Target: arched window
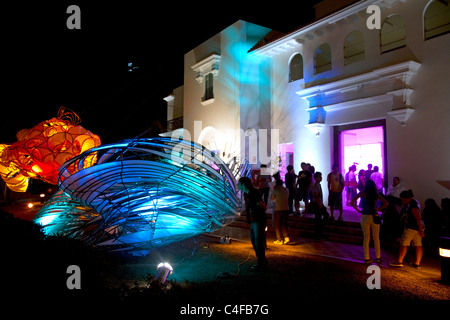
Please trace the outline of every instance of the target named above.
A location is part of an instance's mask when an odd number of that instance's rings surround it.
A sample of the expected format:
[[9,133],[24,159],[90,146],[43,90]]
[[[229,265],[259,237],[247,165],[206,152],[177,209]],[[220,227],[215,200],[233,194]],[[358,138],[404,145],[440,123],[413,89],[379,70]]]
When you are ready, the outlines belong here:
[[442,0],[438,1],[434,0],[427,5],[424,15],[424,32],[425,40],[433,38],[450,32],[450,0]]
[[317,49],[315,55],[314,64],[315,62],[315,74],[318,74],[326,71],[331,70],[332,66],[331,55],[331,48],[329,44],[325,43],[322,43]]
[[291,59],[289,66],[289,82],[292,82],[303,78],[303,58],[301,54],[297,53]]
[[402,17],[398,15],[392,15],[386,19],[383,23],[381,27],[380,33],[380,37],[381,53],[387,52],[393,50],[406,46],[406,35],[404,22]]
[[364,39],[362,32],[358,30],[354,30],[348,34],[344,42],[344,64],[347,65],[356,62],[364,60],[365,56]]
[[213,99],[214,99],[213,87],[213,83],[214,79],[213,73],[208,73],[204,78],[204,89],[205,89],[203,98],[202,99],[203,102]]

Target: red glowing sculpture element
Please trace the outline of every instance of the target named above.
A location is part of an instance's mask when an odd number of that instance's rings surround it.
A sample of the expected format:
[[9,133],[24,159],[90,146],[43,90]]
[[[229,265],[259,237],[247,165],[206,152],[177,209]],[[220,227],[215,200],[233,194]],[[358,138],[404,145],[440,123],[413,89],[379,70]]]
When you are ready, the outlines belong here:
[[0,144],[0,172],[3,179],[11,190],[19,192],[25,192],[28,185],[28,178],[36,178],[52,184],[57,184],[57,178],[59,167],[68,160],[92,148],[100,145],[100,138],[94,134],[80,126],[81,120],[74,112],[63,107],[58,110],[58,116],[49,120],[41,122],[33,128],[20,130],[17,134],[18,141],[10,145]]

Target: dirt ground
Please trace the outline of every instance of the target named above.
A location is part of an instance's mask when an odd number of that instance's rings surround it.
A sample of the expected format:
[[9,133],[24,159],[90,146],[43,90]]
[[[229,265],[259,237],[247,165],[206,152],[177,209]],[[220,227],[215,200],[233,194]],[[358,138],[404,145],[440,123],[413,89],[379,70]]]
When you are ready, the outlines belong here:
[[[301,315],[306,310],[314,310],[322,315],[347,314],[349,307],[356,317],[364,309],[368,301],[378,304],[380,310],[391,309],[390,314],[396,312],[400,315],[422,305],[426,309],[433,300],[432,307],[436,310],[450,308],[450,287],[441,283],[435,274],[417,274],[422,271],[407,267],[400,269],[382,267],[381,289],[368,289],[366,282],[370,275],[365,264],[335,259],[286,250],[285,246],[268,245],[267,256],[269,264],[268,270],[256,272],[250,269],[256,261],[250,242],[233,241],[230,245],[220,244],[218,238],[201,235],[152,252],[146,257],[133,259],[121,265],[117,280],[113,285],[127,283],[130,287],[145,288],[147,275],[155,275],[157,264],[163,261],[169,262],[175,271],[168,279],[178,286],[179,293],[176,299],[171,299],[170,317],[184,319],[181,313],[186,306],[195,307],[207,306],[219,309],[229,305],[266,305],[271,316],[262,314],[252,319],[281,319],[283,315]],[[224,314],[222,309],[222,314],[215,313],[213,319],[221,315],[226,319],[232,318],[230,314]]]
[[152,252],[146,257],[136,259],[121,266],[121,279],[130,283],[143,283],[146,275],[155,273],[157,264],[164,261],[168,262],[174,267],[174,273],[168,278],[182,285],[193,283],[213,284],[220,287],[226,285],[237,299],[256,298],[269,300],[288,300],[303,299],[310,300],[325,298],[348,299],[372,298],[406,300],[450,300],[450,287],[440,283],[436,274],[427,274],[420,270],[408,267],[397,269],[382,266],[382,290],[368,290],[366,283],[369,275],[365,264],[333,259],[286,249],[287,246],[277,246],[269,243],[267,253],[269,264],[268,270],[257,272],[251,270],[251,266],[257,262],[250,242],[233,241],[229,244],[219,244],[219,238],[201,235]]
[[[68,303],[72,311],[82,311],[91,305],[103,313],[121,308],[134,311],[138,314],[149,314],[150,310],[162,310],[170,319],[207,318],[206,314],[201,315],[185,314],[189,308],[199,311],[203,307],[215,308],[215,314],[209,314],[210,318],[222,318],[283,319],[282,315],[298,318],[311,311],[321,317],[342,314],[349,318],[359,318],[368,308],[382,312],[381,316],[396,314],[402,316],[417,309],[437,311],[450,309],[450,286],[440,283],[440,275],[427,269],[418,270],[406,266],[400,269],[381,266],[381,289],[368,289],[367,264],[303,252],[299,248],[313,243],[311,239],[296,238],[293,246],[276,246],[269,240],[266,253],[269,264],[267,270],[255,272],[250,267],[257,262],[250,241],[233,241],[229,244],[220,244],[219,238],[206,235],[200,235],[153,251],[144,257],[124,258],[93,264],[97,269],[94,273],[70,255],[63,258],[43,255],[38,252],[28,256],[13,248],[13,257],[6,257],[3,264],[9,272],[2,272],[3,279],[7,279],[18,292],[15,296],[10,295],[2,301],[2,306],[15,306],[13,310],[22,310],[20,306],[38,302],[38,311],[63,302]],[[66,285],[68,275],[62,267],[70,264],[80,264],[82,289],[76,292],[68,292]],[[164,285],[156,286],[150,281],[156,273],[156,267],[161,262],[169,262],[175,271]],[[258,306],[260,314],[246,314],[248,305]],[[24,243],[25,247],[31,252],[30,243]],[[59,252],[66,252],[58,243]],[[20,280],[13,277],[20,276]]]

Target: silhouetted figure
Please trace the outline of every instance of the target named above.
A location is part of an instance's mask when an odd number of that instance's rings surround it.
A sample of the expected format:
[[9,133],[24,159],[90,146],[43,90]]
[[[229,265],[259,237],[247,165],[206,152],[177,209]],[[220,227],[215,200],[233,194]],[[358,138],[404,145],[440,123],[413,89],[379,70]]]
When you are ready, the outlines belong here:
[[300,201],[304,200],[303,201],[305,205],[305,209],[303,213],[304,214],[308,213],[308,207],[310,200],[310,188],[312,180],[312,174],[310,168],[307,163],[303,162],[302,161],[301,166],[302,170],[298,173],[297,180],[297,199],[298,207],[296,210],[300,208]]
[[285,175],[285,185],[286,187],[289,191],[289,212],[293,214],[293,206],[295,187],[295,183],[296,179],[294,171],[292,165],[288,165],[287,168],[287,172]]
[[402,206],[402,202],[400,198],[394,197],[389,195],[384,197],[388,203],[388,207],[383,211],[382,217],[383,223],[380,230],[381,239],[391,242],[400,241],[403,232],[404,226],[400,218],[400,210]]
[[251,222],[250,233],[250,239],[254,249],[257,259],[257,264],[252,267],[253,270],[259,270],[264,269],[267,265],[267,261],[265,255],[266,240],[265,236],[266,218],[266,206],[259,191],[255,188],[253,186],[250,179],[246,177],[241,177],[238,182],[238,189],[244,192],[247,198],[246,204],[247,222]]
[[269,173],[268,174],[269,170],[265,164],[260,165],[260,171],[257,176],[257,188],[263,197],[264,202],[266,206],[267,207],[270,188],[271,177]]
[[312,200],[311,200],[309,213],[315,214],[315,234],[316,238],[320,240],[323,239],[323,235],[324,227],[329,217],[329,213],[328,213],[324,204],[323,203],[323,196],[322,189],[320,184],[322,180],[322,176],[321,172],[315,172],[314,177],[314,182],[311,187]]
[[424,242],[433,248],[437,248],[439,245],[440,238],[443,222],[442,212],[440,207],[437,204],[434,199],[428,198],[430,199],[425,200],[423,211],[423,217],[425,225],[425,235]]
[[450,198],[443,198],[441,201],[442,214],[443,220],[443,226],[441,231],[441,235],[443,236],[450,237]]

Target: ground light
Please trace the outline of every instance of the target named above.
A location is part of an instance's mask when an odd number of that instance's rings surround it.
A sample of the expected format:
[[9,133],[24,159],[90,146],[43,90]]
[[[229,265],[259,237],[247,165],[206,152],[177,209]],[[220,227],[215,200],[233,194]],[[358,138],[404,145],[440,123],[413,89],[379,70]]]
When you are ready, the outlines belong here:
[[265,249],[268,249],[267,244],[267,236],[268,226],[266,226],[265,229],[264,237],[265,239]]
[[440,240],[440,244],[439,251],[441,263],[441,281],[446,284],[450,284],[450,237],[441,237]]
[[161,262],[157,267],[156,280],[162,283],[165,283],[168,277],[173,273],[173,269],[171,265],[170,264],[166,262]]

